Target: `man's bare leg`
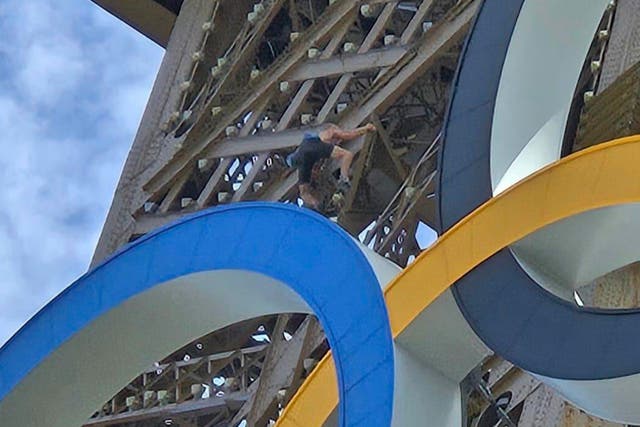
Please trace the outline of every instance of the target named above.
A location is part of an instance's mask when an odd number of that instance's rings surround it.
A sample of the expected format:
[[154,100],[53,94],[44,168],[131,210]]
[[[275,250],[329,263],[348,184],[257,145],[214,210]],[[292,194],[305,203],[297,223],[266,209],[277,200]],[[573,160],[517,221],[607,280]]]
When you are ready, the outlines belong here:
[[347,150],[337,146],[335,146],[331,154],[331,158],[339,160],[340,164],[340,173],[342,181],[349,182],[349,172],[354,156],[351,152]]

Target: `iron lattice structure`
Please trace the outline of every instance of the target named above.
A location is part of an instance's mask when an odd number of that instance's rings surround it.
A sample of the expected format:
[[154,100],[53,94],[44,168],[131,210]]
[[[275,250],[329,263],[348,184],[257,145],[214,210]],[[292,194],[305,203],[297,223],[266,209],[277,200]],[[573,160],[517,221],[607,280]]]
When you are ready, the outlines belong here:
[[[300,143],[305,130],[330,121],[349,128],[373,121],[379,132],[348,143],[347,148],[357,154],[353,169],[353,188],[336,217],[339,224],[365,244],[404,267],[422,250],[415,235],[419,227],[436,223],[435,192],[440,131],[463,42],[481,0],[427,0],[408,2],[381,0],[190,0],[171,3],[173,28],[166,42],[166,53],[118,187],[94,257],[94,265],[121,246],[183,215],[218,205],[253,200],[299,203],[296,173],[285,167],[282,159]],[[314,317],[292,314],[253,319],[200,338],[150,367],[97,411],[85,426],[171,426],[198,427],[271,425],[328,347],[321,328]],[[469,422],[492,407],[504,423],[536,411],[524,406],[525,398],[551,392],[507,362],[492,357],[465,382]],[[585,89],[595,89],[598,76],[585,71],[577,90],[572,117],[579,117]],[[320,196],[330,194],[335,164],[326,164],[316,189]],[[590,55],[602,59],[606,43],[594,43]],[[610,30],[613,14],[603,17],[603,29]],[[161,31],[152,34],[160,43],[165,42]],[[499,402],[511,392],[504,408]]]

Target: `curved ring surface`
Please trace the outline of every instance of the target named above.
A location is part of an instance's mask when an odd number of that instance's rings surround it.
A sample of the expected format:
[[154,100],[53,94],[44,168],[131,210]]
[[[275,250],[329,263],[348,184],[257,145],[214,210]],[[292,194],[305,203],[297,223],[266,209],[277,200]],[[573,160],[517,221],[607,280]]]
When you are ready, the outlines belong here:
[[136,241],[79,279],[33,317],[0,351],[0,419],[12,425],[31,426],[64,426],[82,424],[93,411],[137,374],[174,350],[211,331],[247,318],[283,312],[313,312],[319,317],[336,358],[336,368],[341,398],[341,425],[389,426],[393,391],[393,349],[386,310],[378,282],[370,264],[356,243],[343,230],[313,212],[283,204],[247,203],[218,208],[198,213]]

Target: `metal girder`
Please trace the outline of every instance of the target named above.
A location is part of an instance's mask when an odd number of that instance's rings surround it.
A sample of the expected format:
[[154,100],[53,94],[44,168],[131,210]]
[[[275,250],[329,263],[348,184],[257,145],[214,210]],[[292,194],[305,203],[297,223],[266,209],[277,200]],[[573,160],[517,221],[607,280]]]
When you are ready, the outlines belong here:
[[[262,345],[251,348],[221,353],[210,356],[195,358],[188,361],[160,364],[142,374],[143,383],[140,389],[130,385],[126,388],[138,399],[144,402],[144,408],[129,410],[125,412],[97,416],[85,423],[84,427],[104,427],[148,419],[173,417],[185,414],[192,416],[200,416],[210,414],[222,410],[228,412],[228,408],[239,408],[248,399],[249,393],[244,389],[228,393],[223,396],[211,396],[207,398],[184,400],[193,396],[180,394],[181,383],[187,380],[191,381],[208,383],[211,378],[203,378],[195,373],[206,365],[208,374],[214,374],[240,356],[251,355],[258,357],[264,354],[267,346]],[[148,403],[144,397],[145,391],[152,391],[161,386],[166,387],[166,381],[173,381],[167,389],[172,391],[176,401],[171,403],[162,404],[156,399]],[[157,374],[158,370],[163,372],[148,383],[144,379],[151,374]]]
[[142,215],[136,219],[135,227],[132,235],[143,235],[148,233],[166,224],[174,221],[178,219],[184,215],[184,213],[171,213],[166,215],[150,214]]
[[274,377],[278,377],[278,371],[290,369],[288,364],[283,363],[279,363],[280,359],[278,354],[283,350],[277,351],[285,344],[284,333],[285,329],[289,320],[289,315],[285,314],[279,316],[272,334],[272,343],[267,352],[258,384],[255,393],[252,397],[252,404],[248,405],[247,424],[251,426],[256,425],[262,420],[270,415],[270,409],[277,398],[277,392],[285,385],[273,381]]
[[259,153],[269,151],[278,151],[292,148],[298,146],[302,140],[303,135],[306,130],[313,130],[313,128],[304,130],[300,129],[285,130],[280,132],[261,132],[245,138],[229,138],[205,151],[203,157],[211,159],[237,156],[248,153]]
[[[258,329],[258,325],[268,325],[274,321],[274,316],[264,316],[239,323],[199,338],[143,372],[111,399],[86,425],[93,427],[97,426],[120,425],[138,420],[149,420],[169,418],[177,419],[181,416],[198,417],[208,420],[213,416],[223,416],[224,421],[230,419],[247,400],[253,389],[247,386],[250,377],[264,367],[262,362],[270,345],[260,344],[243,348]],[[209,396],[193,395],[191,389],[194,384],[208,384],[210,391]],[[226,378],[225,384],[216,385],[212,378],[220,375]],[[160,400],[157,394],[161,389],[167,395]],[[135,397],[135,404],[125,403],[127,398]],[[201,353],[207,349],[217,352],[213,354]],[[157,393],[147,399],[146,392]],[[267,326],[267,333],[271,334],[271,327]],[[189,353],[195,357],[184,357]]]
[[[293,119],[299,112],[311,91],[316,81],[308,77],[309,80],[304,81],[282,116],[275,129],[278,133],[289,127]],[[325,49],[320,56],[320,61],[325,61],[329,60],[339,47],[340,43],[351,26],[352,24],[352,19],[346,18],[341,28],[338,28]],[[288,80],[293,81],[289,75]]]
[[164,198],[160,205],[159,210],[160,214],[166,214],[177,201],[180,196],[181,192],[185,185],[188,180],[189,176],[188,175],[184,175],[173,185],[168,193]]
[[345,198],[343,212],[349,212],[353,205],[356,196],[357,190],[365,173],[368,161],[367,157],[376,139],[376,136],[372,134],[368,134],[365,138],[365,142],[363,148],[364,155],[361,155],[356,162],[353,168],[353,175],[351,180],[352,186],[352,191],[348,192]]
[[339,98],[344,92],[348,86],[351,80],[352,74],[347,74],[341,76],[329,96],[328,96],[318,114],[318,120],[323,123],[331,113]]
[[433,211],[428,217],[433,218],[435,211],[435,203],[429,203],[428,193],[433,191],[435,186],[434,179],[436,172],[435,155],[437,151],[440,135],[439,135],[425,151],[415,167],[402,184],[391,201],[383,212],[378,216],[373,225],[366,234],[363,244],[368,245],[373,242],[373,249],[384,256],[388,256],[401,265],[406,265],[409,255],[417,255],[420,251],[415,236],[419,220],[417,216],[425,213],[419,211],[418,206],[424,211],[427,206]]
[[[178,17],[147,104],[140,125],[129,153],[101,234],[91,265],[95,265],[128,240],[128,236],[124,235],[133,227],[132,213],[138,209],[136,205],[142,197],[140,189],[144,181],[143,172],[171,146],[162,136],[160,129],[163,123],[167,121],[179,103],[182,95],[177,83],[188,77],[193,66],[191,54],[200,48],[202,37],[201,23],[209,17],[213,7],[213,1],[188,1],[183,7]],[[224,23],[226,31],[233,33],[235,29],[235,22]],[[223,49],[227,37],[224,33],[219,39]]]
[[245,392],[236,392],[222,398],[212,398],[173,404],[169,404],[164,406],[143,410],[128,412],[116,415],[108,416],[89,421],[82,426],[84,427],[103,427],[155,418],[168,418],[182,414],[201,415],[218,411],[231,405],[236,406],[240,405],[247,401],[249,395]]
[[289,81],[300,81],[310,79],[325,78],[329,78],[341,75],[347,73],[353,73],[372,70],[393,65],[406,53],[407,47],[398,46],[396,47],[385,48],[354,54],[345,54],[325,59],[306,61],[292,71],[292,73],[285,78]]
[[[406,45],[411,42],[421,27],[427,14],[431,9],[435,1],[436,0],[423,0],[418,9],[401,35],[400,40],[400,45]],[[390,67],[384,67],[379,72],[374,82],[376,82],[386,74]]]

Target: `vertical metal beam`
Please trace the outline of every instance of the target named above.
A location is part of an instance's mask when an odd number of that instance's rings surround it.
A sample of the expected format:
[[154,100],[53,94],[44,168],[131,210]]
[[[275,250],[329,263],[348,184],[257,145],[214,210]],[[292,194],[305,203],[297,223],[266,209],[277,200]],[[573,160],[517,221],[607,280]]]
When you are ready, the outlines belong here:
[[347,193],[344,205],[343,212],[347,212],[351,209],[356,196],[357,190],[366,168],[367,158],[370,154],[370,150],[374,145],[376,137],[374,134],[367,134],[365,137],[365,141],[363,145],[363,149],[361,150],[357,161],[355,165],[352,180],[352,190]]
[[394,152],[390,138],[376,113],[371,116],[374,125],[376,126],[378,135],[382,141],[384,146],[390,157],[398,174],[403,181],[407,176],[407,172],[405,168],[402,164],[400,160]]

